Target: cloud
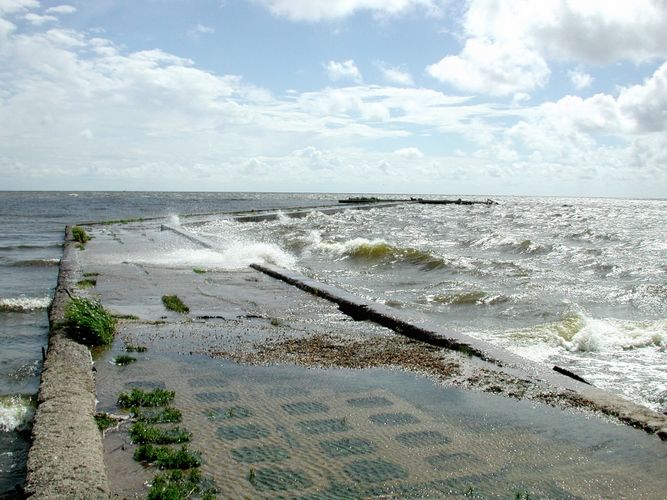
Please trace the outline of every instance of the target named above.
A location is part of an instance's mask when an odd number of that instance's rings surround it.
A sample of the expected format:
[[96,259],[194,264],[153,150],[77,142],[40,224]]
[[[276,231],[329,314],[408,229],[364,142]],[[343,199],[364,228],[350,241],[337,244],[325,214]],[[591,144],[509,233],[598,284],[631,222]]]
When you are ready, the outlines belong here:
[[361,74],[354,61],[352,60],[347,60],[342,62],[330,61],[325,65],[325,67],[328,77],[333,81],[337,81],[343,79],[349,79],[359,84],[363,79]]
[[191,28],[188,32],[188,36],[194,38],[198,38],[203,35],[215,33],[215,29],[211,27],[200,24],[198,24]]
[[573,85],[577,90],[581,90],[590,86],[594,80],[592,76],[577,69],[573,70],[568,70],[568,76],[570,80]]
[[531,90],[543,86],[549,79],[550,71],[546,63],[539,54],[520,45],[509,43],[496,43],[483,39],[473,38],[466,41],[463,51],[457,56],[446,56],[437,63],[427,67],[427,73],[442,82],[447,83],[465,92],[469,92],[496,95],[506,95],[521,91]]
[[[470,0],[462,23],[464,46],[458,55],[447,55],[426,69],[430,75],[463,91],[495,95],[503,95],[534,90],[543,87],[549,80],[550,72],[548,61],[553,60],[600,64],[626,60],[638,63],[667,57],[667,3],[663,0],[638,0],[634,2],[609,2],[605,0],[552,0],[547,2],[487,0]],[[570,78],[582,88],[591,82],[583,73],[578,72]]]
[[27,13],[24,17],[27,21],[36,26],[40,26],[44,24],[49,22],[53,22],[57,21],[57,17],[48,15],[40,15],[32,13]]
[[53,7],[49,8],[44,11],[48,14],[71,14],[76,12],[77,11],[76,7],[69,5],[60,5]]
[[386,63],[381,62],[377,64],[385,81],[391,84],[406,86],[414,86],[414,81],[410,73],[399,68],[386,65]]
[[420,159],[424,157],[424,155],[418,148],[412,147],[403,148],[393,151],[393,155],[406,159]]
[[442,0],[254,0],[254,2],[264,7],[277,16],[286,18],[292,21],[301,21],[312,22],[338,20],[352,15],[360,11],[368,11],[381,16],[389,16],[398,15],[419,8],[431,15],[440,14]]
[[22,12],[28,10],[39,7],[39,1],[35,0],[0,0],[0,14],[13,14],[18,12]]

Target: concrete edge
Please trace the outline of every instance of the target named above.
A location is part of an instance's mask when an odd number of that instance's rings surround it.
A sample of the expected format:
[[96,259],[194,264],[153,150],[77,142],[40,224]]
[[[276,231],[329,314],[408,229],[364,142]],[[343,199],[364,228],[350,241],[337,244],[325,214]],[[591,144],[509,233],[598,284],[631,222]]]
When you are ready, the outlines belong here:
[[65,243],[54,297],[49,309],[49,319],[50,327],[48,349],[41,376],[37,408],[32,431],[32,445],[29,451],[25,492],[27,498],[109,498],[110,492],[104,461],[102,437],[94,420],[96,403],[95,384],[90,351],[87,347],[67,338],[60,324],[64,318],[65,307],[69,299],[68,290],[74,289],[74,279],[78,271],[78,249],[72,239],[71,226],[65,228]]

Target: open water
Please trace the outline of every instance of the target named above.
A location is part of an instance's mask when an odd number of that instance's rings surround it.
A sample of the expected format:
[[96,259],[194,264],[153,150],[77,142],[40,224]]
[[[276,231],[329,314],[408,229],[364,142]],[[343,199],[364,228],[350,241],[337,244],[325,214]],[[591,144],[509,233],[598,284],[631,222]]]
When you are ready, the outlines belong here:
[[[216,269],[235,268],[263,260],[292,268],[318,279],[397,308],[415,310],[449,329],[485,339],[540,362],[565,366],[597,385],[658,410],[667,404],[667,200],[649,200],[527,198],[498,198],[500,205],[448,206],[410,205],[326,215],[316,212],[303,219],[288,219],[258,223],[237,223],[222,215],[197,230],[218,242],[217,253],[167,249],[154,259],[177,266],[185,262]],[[48,323],[46,312],[56,281],[65,225],[77,222],[329,204],[344,195],[297,194],[66,192],[0,192],[0,449],[0,497],[11,495],[15,484],[23,482],[34,396],[38,388],[42,347],[47,343]]]

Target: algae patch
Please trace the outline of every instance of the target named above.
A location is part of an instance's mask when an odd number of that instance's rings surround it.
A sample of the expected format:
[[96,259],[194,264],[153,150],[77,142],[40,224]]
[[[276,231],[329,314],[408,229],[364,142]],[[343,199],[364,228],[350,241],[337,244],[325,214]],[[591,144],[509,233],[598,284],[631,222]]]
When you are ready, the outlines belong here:
[[169,310],[183,314],[188,313],[190,308],[176,295],[162,295],[162,301],[165,307]]

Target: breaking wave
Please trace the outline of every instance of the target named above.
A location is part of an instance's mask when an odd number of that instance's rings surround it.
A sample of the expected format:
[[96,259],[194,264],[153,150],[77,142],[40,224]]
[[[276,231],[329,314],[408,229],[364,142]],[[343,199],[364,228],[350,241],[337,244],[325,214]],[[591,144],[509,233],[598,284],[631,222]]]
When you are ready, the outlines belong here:
[[24,395],[18,395],[0,396],[0,432],[24,431],[30,427],[34,416],[35,408],[35,402],[33,397]]
[[39,298],[29,297],[17,297],[15,298],[0,298],[0,311],[7,312],[27,312],[42,309],[46,309],[49,305],[51,301],[51,297],[43,297]]
[[632,350],[651,346],[662,348],[667,344],[667,320],[641,321],[624,320],[607,318],[603,319],[594,318],[581,312],[571,312],[555,322],[544,324],[514,332],[513,337],[541,337],[545,340],[552,339],[556,341],[559,346],[570,352],[607,352]]
[[225,248],[219,250],[205,249],[178,249],[154,255],[141,256],[128,260],[127,262],[149,265],[156,265],[170,267],[197,267],[212,270],[218,269],[229,270],[245,268],[252,264],[272,264],[287,268],[294,268],[296,264],[295,257],[281,249],[276,244],[264,243],[236,242]]
[[493,294],[482,291],[469,291],[467,292],[458,292],[454,293],[438,294],[428,297],[426,301],[447,305],[493,305],[507,302],[511,299],[501,294]]
[[425,251],[416,248],[395,246],[382,239],[375,239],[357,238],[341,242],[324,242],[316,233],[311,249],[317,250],[329,253],[340,259],[353,259],[361,261],[396,263],[405,263],[414,265],[423,270],[428,271],[447,267],[447,262],[442,258]]
[[514,239],[510,237],[506,237],[493,233],[477,239],[469,240],[463,243],[471,247],[487,249],[498,249],[515,253],[524,254],[538,254],[549,253],[553,249],[552,245],[539,243],[535,242],[530,239]]

